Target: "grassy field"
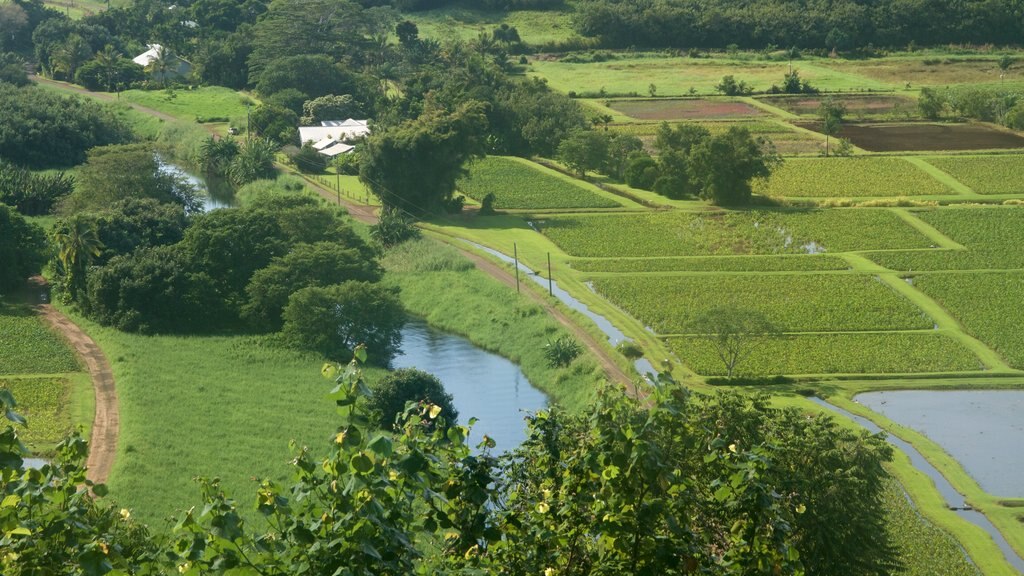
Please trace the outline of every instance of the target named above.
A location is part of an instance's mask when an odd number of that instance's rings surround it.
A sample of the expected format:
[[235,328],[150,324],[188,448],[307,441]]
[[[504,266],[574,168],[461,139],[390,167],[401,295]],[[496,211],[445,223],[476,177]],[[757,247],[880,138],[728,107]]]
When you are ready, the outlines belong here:
[[[822,61],[821,65],[841,73],[863,77],[887,85],[899,87],[944,86],[960,84],[979,84],[1000,83],[999,55],[978,56],[914,55],[904,55],[882,59]],[[1024,66],[1019,63],[1010,67],[1002,81],[1006,85],[1024,82]]]
[[594,257],[723,255],[732,254],[790,254],[929,247],[932,243],[891,211],[884,209],[859,209],[850,211],[830,210],[787,212],[777,211],[757,211],[703,214],[678,212],[634,215],[558,216],[536,222],[544,233],[570,255]]
[[210,86],[200,88],[152,91],[134,90],[123,91],[120,95],[121,101],[135,103],[170,115],[186,121],[209,121],[214,118],[223,121],[246,117],[246,102],[252,99],[228,88]]
[[574,35],[571,23],[571,14],[561,11],[541,11],[519,10],[510,12],[479,10],[460,6],[413,12],[406,15],[418,26],[421,37],[434,38],[443,40],[456,38],[463,40],[471,40],[477,38],[481,32],[490,32],[496,27],[504,23],[516,28],[522,41],[531,44],[539,44],[562,41]]
[[778,329],[785,332],[854,331],[916,329],[931,329],[935,323],[904,298],[873,277],[861,275],[781,275],[710,275],[671,277],[620,277],[595,279],[594,284],[597,291],[660,334],[693,333],[690,323],[707,309],[724,307],[759,311]]
[[976,193],[985,195],[996,194],[1024,194],[1024,156],[1016,155],[1001,155],[997,156],[959,156],[928,158],[928,163],[949,174],[970,188]]
[[77,358],[61,338],[50,330],[28,306],[0,303],[0,375],[25,374],[59,374],[79,371],[80,367]]
[[[887,333],[849,333],[794,335],[763,340],[746,360],[737,367],[737,375],[756,376],[775,374],[883,374],[951,372],[970,370],[981,370],[982,366],[976,356],[955,340],[944,334],[921,332],[891,332]],[[698,373],[710,376],[724,376],[727,371],[709,341],[703,338],[688,337],[668,339],[676,354]]]
[[559,173],[518,158],[492,156],[469,164],[469,174],[458,182],[458,190],[480,202],[488,194],[494,194],[494,209],[552,209],[575,208],[611,208],[624,206],[614,196]]
[[846,158],[788,159],[767,179],[756,181],[754,188],[755,193],[776,197],[853,198],[860,197],[895,197],[951,194],[951,190],[940,182],[901,158],[887,157],[850,157]]

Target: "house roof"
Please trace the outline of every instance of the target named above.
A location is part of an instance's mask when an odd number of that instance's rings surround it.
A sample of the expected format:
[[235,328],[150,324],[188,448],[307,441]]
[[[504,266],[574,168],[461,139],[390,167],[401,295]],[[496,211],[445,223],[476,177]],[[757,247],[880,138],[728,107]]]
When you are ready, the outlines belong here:
[[351,140],[365,136],[371,132],[367,120],[360,120],[348,119],[343,121],[324,121],[318,126],[307,126],[299,127],[300,142],[304,143],[308,142],[319,143],[325,140],[333,140],[338,141]]
[[350,145],[339,142],[334,142],[333,144],[324,148],[319,150],[320,154],[330,157],[334,157],[352,151],[355,147]]
[[145,52],[135,57],[132,61],[137,64],[144,67],[148,66],[152,61],[157,59],[162,46],[158,44],[147,44],[149,49]]

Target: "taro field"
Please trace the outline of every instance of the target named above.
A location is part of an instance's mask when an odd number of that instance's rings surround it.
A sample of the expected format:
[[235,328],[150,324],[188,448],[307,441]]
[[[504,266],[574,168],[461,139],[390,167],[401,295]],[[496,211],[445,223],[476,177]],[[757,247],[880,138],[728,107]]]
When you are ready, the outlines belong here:
[[922,196],[953,194],[951,189],[904,159],[896,157],[841,157],[816,159],[806,158],[792,158],[787,160],[768,178],[755,182],[755,193],[773,197],[803,197],[836,198]]
[[46,327],[36,315],[28,307],[9,305],[0,302],[0,375],[23,374],[58,374],[78,371],[80,367],[74,354],[60,338]]
[[459,181],[458,189],[474,200],[481,201],[488,194],[494,194],[494,209],[531,209],[622,208],[622,203],[590,186],[579,182],[553,171],[521,159],[506,157],[488,157],[470,165],[468,175]]
[[569,263],[574,269],[586,272],[634,273],[683,271],[700,272],[759,272],[842,270],[850,270],[850,264],[841,258],[827,255],[782,255],[776,256],[680,257],[650,258],[616,258],[582,259],[573,260]]
[[985,195],[1015,195],[1024,194],[1024,156],[1016,155],[992,155],[990,156],[955,156],[928,158],[927,162],[952,176],[978,194]]
[[0,379],[0,389],[10,390],[18,404],[17,411],[26,418],[29,425],[19,431],[19,436],[30,446],[51,445],[59,441],[73,431],[70,413],[66,408],[70,394],[70,385],[64,377],[41,377],[39,378],[12,378]]

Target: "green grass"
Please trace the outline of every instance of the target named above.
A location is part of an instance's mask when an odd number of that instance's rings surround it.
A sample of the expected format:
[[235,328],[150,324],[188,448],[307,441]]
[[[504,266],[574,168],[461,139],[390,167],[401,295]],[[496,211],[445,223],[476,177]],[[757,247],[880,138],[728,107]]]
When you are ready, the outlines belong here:
[[[892,332],[888,333],[853,333],[797,335],[766,339],[760,342],[752,354],[738,365],[735,376],[763,376],[781,374],[873,374],[922,373],[977,370],[982,368],[978,359],[957,341],[943,334],[924,332]],[[727,372],[708,339],[693,337],[668,339],[678,357],[698,373],[709,376],[724,376]]]
[[973,274],[968,273],[922,274],[914,278],[915,286],[934,299],[962,323],[966,331],[994,349],[1014,368],[1024,368],[1024,333],[1021,329],[1019,309],[1024,299],[1024,273],[999,273]]
[[994,194],[1024,194],[1024,155],[1000,155],[998,156],[959,156],[928,158],[927,162],[946,172],[979,194],[987,195]]
[[589,186],[551,170],[518,158],[493,156],[469,164],[469,175],[458,182],[458,189],[475,200],[480,201],[488,194],[494,194],[496,209],[602,208],[621,207],[621,203]]
[[822,255],[785,255],[781,256],[752,256],[708,257],[678,257],[635,259],[616,258],[584,260],[573,260],[569,263],[574,269],[586,272],[607,272],[611,273],[634,272],[656,272],[689,271],[708,272],[731,271],[797,271],[842,270],[849,268],[849,264],[841,258]]
[[80,367],[76,356],[59,336],[51,331],[29,307],[0,303],[0,375],[21,374],[59,374],[79,371]]
[[538,305],[476,269],[452,248],[430,240],[421,240],[395,249],[384,260],[389,282],[401,288],[401,299],[409,311],[428,320],[430,324],[444,330],[465,336],[478,346],[506,357],[519,365],[531,384],[548,394],[550,399],[572,410],[580,409],[591,401],[605,375],[599,366],[585,353],[567,368],[550,368],[544,357],[544,345],[549,341],[569,333]]
[[690,322],[704,310],[719,307],[759,310],[778,329],[785,332],[850,331],[911,329],[931,329],[935,323],[911,303],[874,277],[865,275],[737,275],[674,277],[630,277],[598,278],[593,282],[597,291],[660,334],[691,333]]
[[852,157],[846,158],[787,159],[768,179],[755,181],[754,192],[775,197],[817,197],[840,198],[865,197],[894,197],[951,194],[952,190],[901,158],[891,157]]
[[570,13],[562,11],[533,11],[527,10],[510,12],[479,10],[458,6],[424,11],[412,12],[406,15],[418,26],[421,37],[442,39],[457,38],[463,40],[473,40],[482,32],[489,32],[504,22],[516,28],[522,41],[531,44],[539,44],[560,41],[576,35],[572,29]]
[[61,377],[28,377],[24,378],[0,378],[0,389],[10,390],[18,404],[16,411],[27,419],[27,427],[19,429],[19,436],[34,454],[43,452],[71,433],[73,429],[72,411],[68,409],[71,399],[71,383],[69,379]]
[[163,90],[144,91],[140,90],[128,90],[120,94],[121,101],[135,103],[170,115],[185,121],[195,121],[199,119],[244,117],[246,113],[246,102],[250,98],[229,88],[211,86],[192,89]]
[[631,215],[558,216],[536,221],[543,233],[570,255],[583,257],[676,256],[770,254],[797,254],[812,251],[842,252],[856,250],[923,248],[931,245],[930,240],[915,230],[892,211],[884,209],[833,210],[812,211],[760,211],[717,213],[695,213],[673,212]]
[[[781,85],[790,65],[784,61],[757,61],[739,57],[689,58],[650,54],[632,54],[603,62],[578,64],[554,60],[539,60],[531,62],[530,74],[547,79],[552,88],[565,92],[573,91],[586,96],[599,96],[601,90],[611,96],[647,95],[650,84],[655,83],[658,96],[682,96],[691,94],[691,87],[697,95],[716,94],[715,87],[725,75],[733,75],[737,81],[744,81],[756,91],[764,91],[774,85]],[[819,89],[832,91],[839,90],[886,89],[892,87],[886,83],[826,66],[827,60],[812,59],[793,62],[802,77]]]
[[902,487],[897,481],[890,481],[886,487],[883,498],[886,515],[887,528],[898,551],[898,557],[903,566],[893,574],[903,576],[980,576],[981,572],[966,556],[960,545],[951,535],[921,516],[908,499]]

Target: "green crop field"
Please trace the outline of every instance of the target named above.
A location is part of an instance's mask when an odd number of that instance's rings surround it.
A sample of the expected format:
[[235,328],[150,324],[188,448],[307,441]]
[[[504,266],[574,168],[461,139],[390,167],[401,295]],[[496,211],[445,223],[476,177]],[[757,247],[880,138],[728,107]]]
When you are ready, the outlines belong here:
[[927,248],[933,243],[889,209],[812,210],[810,211],[761,211],[718,213],[694,213],[676,212],[630,215],[600,215],[548,217],[535,222],[544,234],[570,255],[584,257],[698,256],[702,255],[791,254],[864,250]]
[[70,384],[66,378],[2,378],[0,382],[0,389],[10,390],[18,404],[16,411],[26,418],[28,426],[19,430],[19,435],[25,443],[33,447],[54,444],[72,432],[72,418],[67,406],[69,402]]
[[1021,329],[1019,311],[1024,298],[1024,273],[1016,272],[975,274],[965,273],[931,274],[921,274],[914,278],[915,285],[951,312],[963,325],[967,332],[984,342],[1002,355],[1010,365],[1016,368],[1024,368],[1024,333]]
[[[972,370],[980,370],[982,366],[977,358],[957,341],[943,334],[922,332],[891,332],[887,333],[859,333],[796,335],[765,339],[759,343],[750,356],[737,366],[736,375],[760,376],[778,374],[820,374],[919,373]],[[695,337],[669,338],[669,343],[679,358],[698,373],[710,376],[721,376],[728,373],[708,339]]]
[[999,249],[972,249],[968,250],[897,251],[869,253],[868,257],[875,262],[892,270],[904,272],[952,270],[987,270],[1024,269],[1024,251]]
[[884,494],[887,530],[891,534],[903,568],[892,572],[897,576],[978,576],[982,573],[966,556],[960,544],[949,534],[928,521],[913,507],[899,483],[890,480]]
[[681,277],[623,277],[594,279],[594,286],[598,292],[660,334],[688,333],[693,331],[688,324],[706,309],[724,307],[760,311],[778,329],[785,332],[926,329],[933,327],[933,321],[906,299],[871,275],[838,275],[712,275]]
[[574,260],[569,263],[574,269],[586,272],[657,272],[688,271],[710,272],[725,271],[807,271],[848,269],[850,264],[838,257],[819,255],[784,255],[782,256],[754,256],[710,257],[626,259],[617,258],[611,259]]
[[951,194],[952,190],[903,159],[891,157],[852,157],[844,158],[788,159],[767,179],[755,181],[754,192],[775,197],[820,197],[837,198],[860,197],[891,197]]
[[[693,94],[716,94],[715,87],[725,75],[732,75],[738,81],[744,81],[756,91],[765,91],[773,85],[781,85],[790,65],[785,61],[754,60],[743,56],[704,58],[669,57],[659,54],[631,54],[602,62],[586,63],[574,63],[552,59],[532,60],[529,70],[531,75],[545,78],[553,88],[565,92],[575,92],[588,97],[645,95],[649,94],[649,86],[653,83],[659,96],[683,96]],[[890,84],[823,65],[825,61],[814,59],[793,63],[801,77],[820,89],[832,91],[873,89],[880,90],[891,88]]]
[[571,178],[521,159],[508,157],[488,157],[470,164],[468,176],[458,182],[459,191],[480,202],[488,194],[494,194],[496,209],[602,208],[622,207],[622,204]]
[[47,328],[37,316],[27,307],[5,304],[0,301],[0,375],[9,374],[58,374],[78,371],[80,367],[74,354],[62,339]]
[[979,194],[1024,194],[1024,155],[1000,155],[998,156],[984,156],[968,157],[960,156],[928,158],[927,162],[946,172]]

